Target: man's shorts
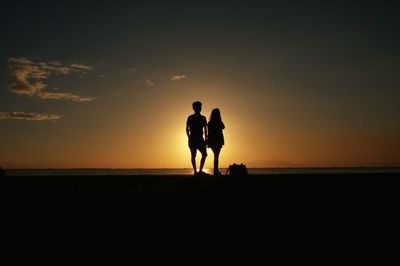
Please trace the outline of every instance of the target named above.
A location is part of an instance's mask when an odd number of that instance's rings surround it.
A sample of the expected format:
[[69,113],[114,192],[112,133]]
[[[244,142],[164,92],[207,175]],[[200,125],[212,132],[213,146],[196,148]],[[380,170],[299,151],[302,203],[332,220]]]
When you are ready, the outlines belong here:
[[207,151],[206,142],[202,139],[194,139],[196,140],[190,139],[189,142],[189,147],[191,151],[191,153],[195,155],[197,152],[197,150],[199,150],[203,156],[207,156]]

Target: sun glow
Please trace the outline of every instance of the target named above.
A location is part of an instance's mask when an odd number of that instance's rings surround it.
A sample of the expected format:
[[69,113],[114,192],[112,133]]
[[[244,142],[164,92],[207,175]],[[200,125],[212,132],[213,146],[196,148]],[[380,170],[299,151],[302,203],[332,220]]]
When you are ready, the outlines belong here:
[[208,168],[204,168],[206,169],[203,169],[203,172],[210,175],[213,173],[213,170]]

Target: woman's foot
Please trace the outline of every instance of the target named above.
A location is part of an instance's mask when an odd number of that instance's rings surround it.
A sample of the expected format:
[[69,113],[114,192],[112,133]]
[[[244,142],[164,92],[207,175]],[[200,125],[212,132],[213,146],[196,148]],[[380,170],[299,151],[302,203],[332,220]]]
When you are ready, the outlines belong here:
[[214,171],[214,176],[221,176],[221,173],[218,171]]

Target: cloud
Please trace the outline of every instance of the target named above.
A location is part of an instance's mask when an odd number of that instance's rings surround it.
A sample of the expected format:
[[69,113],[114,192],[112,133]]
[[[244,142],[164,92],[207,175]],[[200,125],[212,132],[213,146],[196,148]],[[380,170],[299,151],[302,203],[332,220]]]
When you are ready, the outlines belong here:
[[61,116],[52,114],[38,114],[34,113],[16,112],[0,112],[0,120],[8,119],[19,120],[38,121],[56,121],[62,118]]
[[128,77],[130,78],[136,75],[136,72],[140,69],[136,68],[131,68],[124,70],[120,75],[123,77]]
[[188,78],[187,77],[186,75],[177,75],[172,77],[171,76],[171,81],[180,81]]
[[37,95],[40,99],[47,100],[65,100],[75,102],[90,102],[94,100],[96,100],[96,98],[92,97],[83,97],[70,93],[46,92],[42,92],[44,93],[40,93]]
[[73,71],[79,72],[85,74],[86,74],[90,71],[92,71],[95,69],[92,67],[87,65],[79,64],[71,64],[70,67]]
[[146,80],[145,83],[145,85],[151,87],[155,86],[155,83],[151,80]]
[[74,73],[88,74],[88,72],[95,70],[91,66],[80,64],[76,64],[64,65],[58,61],[46,62],[37,62],[25,57],[17,58],[11,57],[8,61],[11,75],[13,79],[9,86],[9,90],[19,95],[35,97],[43,99],[59,99],[77,102],[83,102],[76,99],[78,98],[87,99],[85,101],[90,101],[88,99],[95,99],[93,98],[76,96],[69,93],[64,93],[64,97],[58,95],[59,97],[52,95],[52,93],[46,92],[47,87],[46,80],[52,76],[67,75]]

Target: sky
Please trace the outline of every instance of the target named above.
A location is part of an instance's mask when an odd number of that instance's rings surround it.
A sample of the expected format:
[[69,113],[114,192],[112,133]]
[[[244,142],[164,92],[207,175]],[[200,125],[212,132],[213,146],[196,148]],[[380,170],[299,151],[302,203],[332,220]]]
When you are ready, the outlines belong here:
[[[225,126],[226,144],[221,154],[221,167],[234,163],[245,163],[250,167],[319,167],[400,166],[400,25],[398,1],[190,1],[34,1],[0,1],[0,165],[4,168],[191,168],[190,156],[185,129],[187,117],[192,114],[192,101],[203,102],[203,114],[208,118],[213,108],[220,108]],[[207,167],[212,167],[213,154],[210,149]]]

